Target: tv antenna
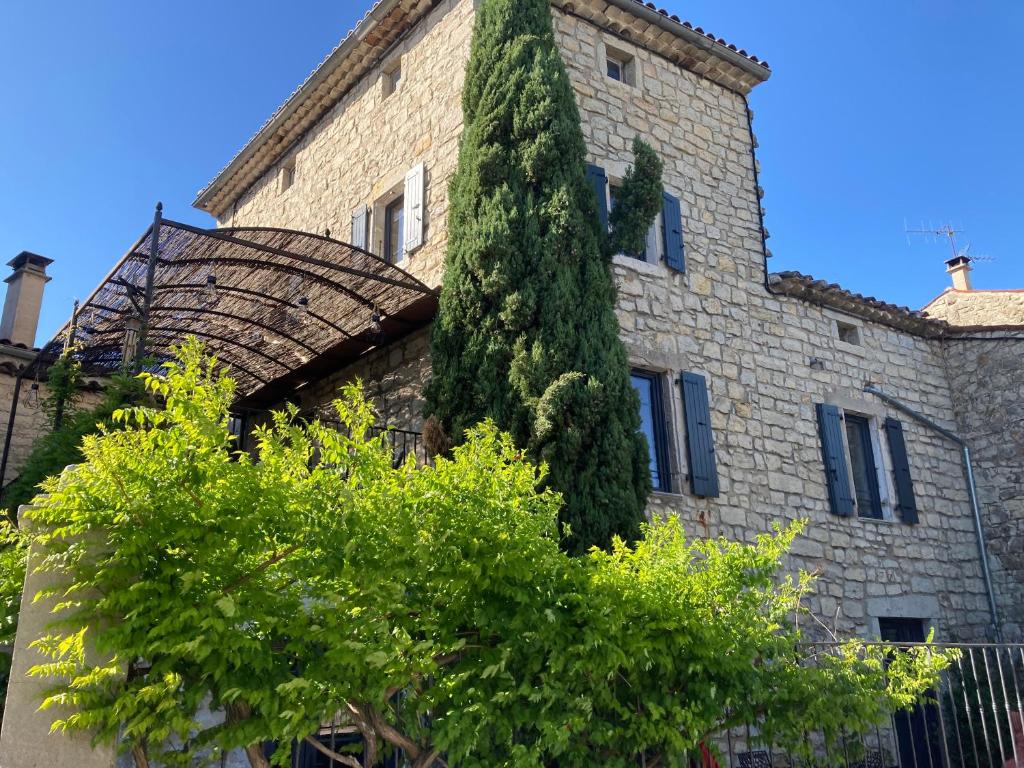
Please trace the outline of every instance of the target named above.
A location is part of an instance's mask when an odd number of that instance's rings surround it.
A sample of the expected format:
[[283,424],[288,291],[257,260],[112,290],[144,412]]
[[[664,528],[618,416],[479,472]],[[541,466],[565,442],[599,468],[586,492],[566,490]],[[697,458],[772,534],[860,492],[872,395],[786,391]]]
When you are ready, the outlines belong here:
[[931,237],[933,242],[941,238],[947,238],[951,251],[953,260],[964,259],[971,263],[978,262],[993,262],[996,258],[985,255],[974,255],[970,254],[971,246],[969,242],[963,250],[957,247],[957,236],[963,234],[967,230],[955,228],[951,225],[946,224],[935,227],[930,224],[926,227],[923,223],[919,229],[910,229],[905,222],[905,233],[907,237],[908,245],[910,245],[910,235]]
[[930,237],[934,241],[939,238],[947,238],[952,252],[952,258],[957,258],[961,256],[967,257],[966,251],[962,252],[958,249],[956,241],[957,235],[963,234],[966,230],[954,228],[952,225],[946,224],[935,227],[930,224],[926,228],[923,223],[919,229],[912,229],[907,226],[905,220],[905,232],[909,246],[910,242],[910,235],[916,235]]

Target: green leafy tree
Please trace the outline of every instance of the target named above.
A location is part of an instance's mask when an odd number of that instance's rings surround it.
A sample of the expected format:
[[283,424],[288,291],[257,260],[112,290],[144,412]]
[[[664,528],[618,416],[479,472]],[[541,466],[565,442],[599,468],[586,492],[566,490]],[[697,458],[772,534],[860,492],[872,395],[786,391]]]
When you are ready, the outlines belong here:
[[[31,502],[38,492],[39,486],[46,478],[59,473],[68,465],[77,463],[82,457],[81,447],[85,436],[98,432],[102,424],[110,425],[112,414],[126,404],[134,401],[143,393],[142,382],[135,377],[122,373],[115,374],[108,380],[102,398],[91,408],[79,408],[81,399],[77,376],[64,365],[57,364],[52,368],[47,382],[48,394],[42,404],[52,426],[57,411],[58,391],[64,394],[63,414],[59,427],[39,437],[35,443],[16,479],[4,490],[2,504],[11,520],[15,520],[18,508]],[[50,389],[50,380],[55,381],[55,389]]]
[[[156,759],[170,766],[219,761],[225,750],[244,747],[254,768],[265,766],[263,744],[278,743],[272,762],[286,765],[295,741],[332,754],[345,766],[373,766],[398,749],[415,768],[428,768],[440,762],[468,767],[631,766],[643,754],[649,766],[675,764],[724,726],[754,721],[778,743],[798,748],[805,731],[822,729],[828,738],[858,733],[922,697],[948,658],[926,647],[892,662],[886,679],[883,654],[853,642],[810,666],[793,619],[813,582],[780,578],[780,561],[800,527],[759,537],[755,544],[686,540],[676,521],[647,527],[638,543],[572,558],[560,548],[557,522],[561,500],[509,439],[488,424],[470,430],[465,442],[433,467],[395,466],[386,439],[371,438],[374,414],[358,388],[348,388],[336,405],[343,431],[299,421],[287,410],[256,431],[256,455],[232,453],[227,421],[234,386],[190,343],[163,376],[146,377],[147,389],[166,403],[163,410],[140,406],[116,415],[121,428],[85,438],[83,462],[43,485],[48,492],[32,514],[43,568],[62,574],[53,632],[35,645],[53,659],[33,672],[54,681],[45,705],[71,708],[55,727],[89,731],[102,741],[123,738],[141,767]],[[339,714],[364,737],[361,752],[331,748],[307,737]],[[213,727],[197,717],[206,702],[228,715]]]
[[459,443],[467,430],[489,417],[532,457],[548,464],[550,485],[565,495],[562,522],[569,525],[568,549],[579,554],[594,545],[607,548],[616,534],[630,541],[638,536],[650,485],[648,454],[639,426],[639,403],[630,383],[627,353],[620,339],[609,256],[619,248],[637,253],[661,203],[661,164],[650,148],[637,141],[635,166],[626,181],[622,205],[615,206],[613,236],[601,231],[593,191],[585,179],[585,146],[572,87],[555,43],[549,3],[544,0],[484,0],[479,6],[463,98],[465,128],[457,170],[450,187],[449,243],[439,313],[434,325],[432,343],[433,377],[427,389],[427,411],[450,442]]

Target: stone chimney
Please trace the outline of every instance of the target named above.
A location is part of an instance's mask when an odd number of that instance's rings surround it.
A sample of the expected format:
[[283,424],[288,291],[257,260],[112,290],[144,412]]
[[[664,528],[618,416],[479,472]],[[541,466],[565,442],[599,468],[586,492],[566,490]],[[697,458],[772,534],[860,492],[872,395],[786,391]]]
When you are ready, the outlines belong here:
[[947,271],[952,277],[953,289],[961,291],[972,291],[972,286],[970,275],[972,269],[970,258],[966,256],[958,256],[946,262]]
[[46,273],[46,268],[53,260],[24,250],[7,264],[13,268],[13,272],[5,281],[8,285],[0,326],[0,340],[15,345],[23,345],[29,348],[34,346],[45,284],[51,279]]

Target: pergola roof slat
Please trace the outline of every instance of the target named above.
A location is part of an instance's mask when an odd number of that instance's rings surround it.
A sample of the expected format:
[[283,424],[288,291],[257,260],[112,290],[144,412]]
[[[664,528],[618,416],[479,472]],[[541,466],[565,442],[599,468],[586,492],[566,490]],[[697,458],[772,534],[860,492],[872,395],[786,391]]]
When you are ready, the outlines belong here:
[[[171,346],[191,334],[203,340],[209,351],[234,370],[241,404],[251,407],[268,406],[286,397],[312,376],[348,365],[370,350],[393,341],[431,322],[437,303],[437,293],[400,268],[362,249],[319,235],[275,228],[207,230],[169,220],[160,220],[147,345],[160,364]],[[144,291],[153,230],[150,226],[78,310],[73,353],[91,375],[123,369],[122,344],[109,342],[112,335],[124,335],[143,302],[132,296]],[[69,322],[42,349],[35,365],[47,366],[60,356],[71,327]]]

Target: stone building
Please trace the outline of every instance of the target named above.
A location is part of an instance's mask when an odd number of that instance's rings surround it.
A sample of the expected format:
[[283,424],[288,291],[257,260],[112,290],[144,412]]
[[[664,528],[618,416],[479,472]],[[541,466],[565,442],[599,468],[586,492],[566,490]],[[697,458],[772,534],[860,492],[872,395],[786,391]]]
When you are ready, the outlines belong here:
[[[1021,495],[1020,376],[1023,294],[948,290],[924,314],[858,295],[796,273],[769,274],[749,92],[770,77],[767,65],[713,36],[633,0],[554,1],[551,11],[580,108],[595,190],[604,207],[629,164],[629,146],[637,134],[652,144],[665,162],[666,207],[651,231],[645,259],[614,257],[619,319],[644,403],[655,484],[650,513],[680,516],[694,534],[748,540],[778,523],[808,517],[811,526],[796,547],[792,564],[821,574],[817,610],[843,629],[888,636],[911,623],[913,636],[931,624],[941,637],[984,638],[992,623],[959,446],[863,390],[869,382],[950,430],[979,443],[979,480],[999,610],[1009,618],[1008,631],[1019,634],[1021,625]],[[195,204],[225,227],[273,226],[331,234],[390,260],[431,286],[440,286],[446,242],[447,186],[455,168],[462,125],[460,97],[474,19],[473,0],[380,2],[199,196]],[[344,379],[363,378],[387,423],[416,432],[422,425],[421,389],[430,372],[428,332],[423,331],[304,388],[296,397],[308,411],[324,407]],[[987,401],[1016,433],[1012,439],[991,441],[993,423],[975,401],[973,387],[992,389]],[[1004,313],[999,331],[977,331],[998,310]]]
[[53,260],[24,250],[8,263],[13,273],[4,280],[8,284],[0,325],[0,435],[6,435],[14,396],[18,394],[18,415],[11,436],[3,480],[4,484],[13,481],[39,435],[48,429],[48,420],[40,404],[45,395],[45,381],[22,381],[21,386],[17,385],[18,375],[36,358],[35,340],[45,285],[51,280],[46,271]]
[[[641,399],[654,483],[648,514],[679,517],[691,535],[746,540],[800,518],[810,523],[793,550],[790,566],[819,574],[811,609],[838,630],[893,640],[920,640],[931,626],[941,640],[973,641],[993,637],[993,612],[1000,615],[1005,640],[1024,635],[1024,291],[973,291],[968,259],[949,262],[953,286],[921,311],[912,311],[794,272],[770,273],[749,92],[769,78],[768,65],[710,34],[635,0],[552,0],[555,33],[575,89],[588,149],[588,177],[605,212],[628,166],[633,137],[646,138],[665,162],[665,203],[650,233],[644,258],[613,257],[620,325]],[[448,184],[455,171],[462,125],[461,93],[474,23],[475,0],[380,0],[199,196],[194,205],[214,216],[224,236],[242,238],[264,227],[323,234],[371,252],[432,288],[440,287],[447,241]],[[384,423],[413,435],[423,428],[422,388],[430,375],[429,327],[422,327],[343,366],[319,365],[317,378],[273,390],[308,413],[325,412],[343,382],[363,379]],[[961,446],[950,434],[972,446],[981,522],[989,544],[981,553]],[[272,297],[281,306],[301,295],[301,281],[284,280]],[[29,354],[16,344],[0,346],[0,397],[6,384],[4,361]],[[220,329],[212,318],[209,337],[240,343],[235,329]],[[41,263],[24,253],[11,264],[25,276]],[[94,765],[111,765],[113,754],[93,752]],[[18,765],[43,765],[30,755]]]

